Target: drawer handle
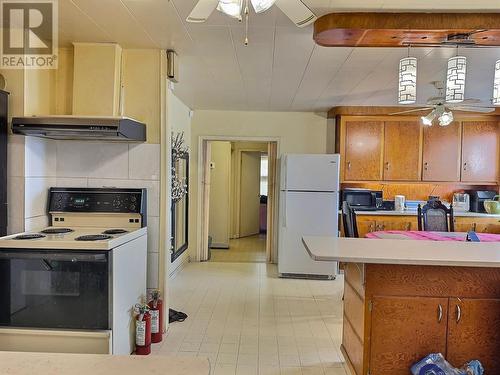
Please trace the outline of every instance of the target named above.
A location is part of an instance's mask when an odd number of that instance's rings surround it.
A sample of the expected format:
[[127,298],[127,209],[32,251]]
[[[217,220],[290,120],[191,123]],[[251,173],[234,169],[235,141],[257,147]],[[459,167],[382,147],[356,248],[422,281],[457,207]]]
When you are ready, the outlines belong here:
[[390,163],[388,162],[386,162],[386,170],[389,170],[390,168]]
[[438,307],[438,322],[441,323],[443,316],[443,308],[441,304],[439,304]]
[[463,165],[463,170],[466,171],[467,169],[467,165],[466,161]]
[[424,170],[426,170],[427,172],[428,168],[428,162],[425,162],[424,165]]
[[457,317],[456,318],[456,322],[459,323],[461,319],[462,315],[461,307],[457,304],[456,307],[456,313]]
[[347,167],[350,171],[351,167],[351,163],[349,160],[347,163]]

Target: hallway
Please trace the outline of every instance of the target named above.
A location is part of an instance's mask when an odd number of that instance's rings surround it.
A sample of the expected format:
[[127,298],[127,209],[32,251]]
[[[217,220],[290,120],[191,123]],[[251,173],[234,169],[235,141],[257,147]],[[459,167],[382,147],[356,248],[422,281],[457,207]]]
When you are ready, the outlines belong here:
[[153,348],[156,354],[183,356],[194,356],[209,357],[214,375],[236,374],[285,375],[313,374],[330,375],[346,375],[339,350],[342,327],[342,299],[343,280],[325,281],[278,279],[276,265],[244,263],[222,263],[208,262],[190,264],[171,281],[171,307],[186,312],[190,317],[183,323],[171,324],[164,343]]
[[260,234],[252,236],[236,239],[231,239],[229,243],[229,249],[211,249],[211,262],[227,262],[238,263],[242,262],[259,263],[266,263],[266,238],[265,234]]

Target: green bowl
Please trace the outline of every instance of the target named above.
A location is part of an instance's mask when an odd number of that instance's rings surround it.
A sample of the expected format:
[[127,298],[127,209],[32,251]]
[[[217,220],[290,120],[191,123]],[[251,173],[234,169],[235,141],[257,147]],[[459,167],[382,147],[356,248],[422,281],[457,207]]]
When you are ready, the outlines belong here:
[[500,214],[500,201],[498,200],[500,197],[498,195],[494,197],[493,200],[488,200],[484,201],[484,205],[485,209],[488,214]]

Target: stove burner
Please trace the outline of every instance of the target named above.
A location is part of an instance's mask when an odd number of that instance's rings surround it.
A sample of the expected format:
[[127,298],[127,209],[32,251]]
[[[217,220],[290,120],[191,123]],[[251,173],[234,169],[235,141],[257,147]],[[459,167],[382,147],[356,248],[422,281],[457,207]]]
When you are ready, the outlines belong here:
[[103,232],[102,233],[106,235],[112,235],[128,233],[128,231],[123,229],[108,229],[110,230],[106,230]]
[[22,234],[24,235],[19,235],[15,237],[14,238],[14,239],[19,240],[25,240],[38,239],[46,237],[45,235],[41,234]]
[[75,238],[76,241],[94,241],[105,240],[113,238],[112,236],[100,234],[95,234],[97,235],[85,235]]
[[68,228],[47,228],[49,229],[42,230],[41,233],[48,234],[61,234],[73,232],[75,230]]

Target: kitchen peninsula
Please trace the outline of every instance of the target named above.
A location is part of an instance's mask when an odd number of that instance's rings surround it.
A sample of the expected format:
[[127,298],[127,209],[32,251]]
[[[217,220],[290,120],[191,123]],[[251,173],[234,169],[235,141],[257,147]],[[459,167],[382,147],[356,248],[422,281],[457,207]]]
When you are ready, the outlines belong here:
[[457,368],[471,359],[479,359],[483,364],[487,374],[500,374],[500,269],[500,243],[445,242],[402,240],[380,240],[322,237],[303,237],[303,242],[310,256],[316,261],[337,261],[345,263],[344,315],[342,344],[341,349],[353,374],[358,375],[397,375],[408,374],[411,365],[429,353],[440,352]]

